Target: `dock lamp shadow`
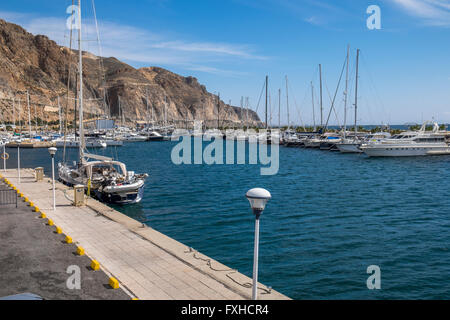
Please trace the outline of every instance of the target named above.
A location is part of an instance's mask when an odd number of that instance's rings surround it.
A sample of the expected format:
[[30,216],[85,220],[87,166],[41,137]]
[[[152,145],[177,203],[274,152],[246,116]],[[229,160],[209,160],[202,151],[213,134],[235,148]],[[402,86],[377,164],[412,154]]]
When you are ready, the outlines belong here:
[[252,209],[255,216],[255,228],[254,251],[253,279],[252,296],[252,300],[257,300],[258,272],[259,241],[259,221],[267,203],[271,198],[270,192],[264,189],[260,188],[256,188],[248,191],[246,196],[250,203]]
[[56,211],[56,203],[55,186],[55,170],[54,161],[54,157],[57,151],[57,148],[53,147],[52,147],[48,149],[52,159],[52,174],[53,192],[53,210]]

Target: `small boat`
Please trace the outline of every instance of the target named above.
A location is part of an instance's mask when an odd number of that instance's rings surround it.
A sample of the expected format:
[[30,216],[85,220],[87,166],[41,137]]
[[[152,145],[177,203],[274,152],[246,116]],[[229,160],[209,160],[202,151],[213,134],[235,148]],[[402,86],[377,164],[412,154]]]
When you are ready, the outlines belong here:
[[147,134],[147,140],[150,141],[164,141],[164,136],[158,132],[156,131],[152,131]]
[[121,136],[121,140],[125,141],[126,142],[140,142],[147,141],[147,137],[142,135],[138,135],[137,133],[128,133]]
[[336,145],[342,141],[341,137],[337,135],[327,135],[325,138],[321,139],[319,147],[321,151],[322,150],[335,151],[337,150]]
[[119,147],[123,146],[123,141],[122,141],[118,139],[103,139],[103,140],[106,144],[108,146],[114,146]]
[[[67,148],[79,148],[80,146],[80,141],[74,137],[68,137],[67,139],[61,138],[59,138],[53,141],[54,142],[56,147],[59,148],[63,148],[64,146]],[[88,148],[106,148],[108,145],[105,141],[100,139],[94,138],[86,138],[85,141],[85,146]]]

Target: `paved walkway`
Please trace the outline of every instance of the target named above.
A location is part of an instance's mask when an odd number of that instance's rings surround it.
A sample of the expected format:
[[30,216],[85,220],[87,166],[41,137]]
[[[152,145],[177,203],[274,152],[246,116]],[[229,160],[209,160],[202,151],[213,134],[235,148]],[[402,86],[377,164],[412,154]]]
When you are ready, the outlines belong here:
[[[85,248],[88,255],[100,262],[103,270],[117,278],[123,288],[139,299],[184,300],[235,300],[251,298],[251,279],[210,258],[199,253],[190,251],[188,247],[116,211],[97,201],[89,199],[85,207],[77,208],[72,206],[73,191],[58,183],[56,195],[57,211],[52,210],[52,190],[50,179],[46,178],[44,182],[35,182],[34,170],[21,170],[22,179],[19,184],[17,170],[10,170],[0,173],[12,183],[62,229],[64,233],[72,237],[76,243]],[[260,284],[259,299],[288,299],[287,297]]]
[[[88,257],[75,255],[76,246],[64,243],[64,236],[55,232],[55,227],[47,226],[43,219],[39,219],[23,201],[19,201],[17,209],[15,205],[0,206],[0,297],[3,297],[26,293],[33,293],[47,300],[131,300],[130,296],[121,289],[113,290],[108,286],[109,278],[103,271],[93,271],[89,269],[91,261]],[[80,279],[80,289],[69,289],[66,284],[67,280],[74,275],[74,271],[70,267],[78,268]],[[0,190],[7,190],[7,186],[0,182]]]

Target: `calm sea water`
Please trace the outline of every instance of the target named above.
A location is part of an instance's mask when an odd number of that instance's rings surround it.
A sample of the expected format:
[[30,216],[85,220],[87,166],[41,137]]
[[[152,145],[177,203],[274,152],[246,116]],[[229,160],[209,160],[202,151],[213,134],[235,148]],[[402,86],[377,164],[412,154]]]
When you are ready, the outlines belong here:
[[[173,165],[170,158],[173,142],[150,143],[131,143],[121,148],[99,151],[105,155],[117,154],[120,160],[126,162],[130,170],[150,173],[144,199],[141,204],[125,207],[117,207],[118,210],[251,277],[253,253],[254,221],[245,193],[253,187],[263,187],[271,192],[273,198],[268,204],[261,221],[260,266],[260,281],[295,299],[450,299],[450,202],[449,181],[450,157],[396,158],[388,159],[368,158],[363,155],[350,155],[312,150],[280,148],[280,172],[274,176],[261,176],[258,165]],[[44,166],[50,175],[50,158],[46,150],[21,150],[22,167]],[[381,267],[381,290],[368,290],[366,284],[369,275],[365,272],[370,264]],[[7,165],[12,167],[16,163],[15,150],[8,149],[11,157]]]

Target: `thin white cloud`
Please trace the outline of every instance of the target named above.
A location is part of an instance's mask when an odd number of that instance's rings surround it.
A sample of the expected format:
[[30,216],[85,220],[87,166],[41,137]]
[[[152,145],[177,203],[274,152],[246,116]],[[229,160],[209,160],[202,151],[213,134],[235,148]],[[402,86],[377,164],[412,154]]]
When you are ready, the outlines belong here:
[[0,11],[0,18],[5,20],[9,22],[17,23],[18,20],[20,20],[24,19],[28,17],[28,15],[26,14],[15,12],[4,11]]
[[167,49],[190,52],[214,53],[214,54],[235,56],[247,59],[257,59],[264,60],[268,58],[259,56],[251,54],[247,51],[245,46],[239,46],[226,44],[214,43],[189,43],[181,41],[173,41],[169,42],[164,42],[158,43],[153,45],[154,48]]
[[394,3],[406,10],[410,14],[424,20],[425,24],[429,25],[440,26],[450,26],[450,0],[388,0]]
[[[99,22],[101,50],[97,41],[97,33],[94,20],[86,19],[83,24],[83,50],[107,57],[113,57],[133,63],[157,65],[170,65],[194,71],[225,75],[234,75],[240,72],[223,70],[218,68],[204,65],[210,63],[223,62],[227,63],[249,59],[262,60],[267,58],[252,53],[248,45],[233,44],[179,40],[174,40],[164,35],[155,34],[143,29],[106,21]],[[69,38],[70,32],[66,26],[66,20],[62,18],[45,17],[9,12],[0,12],[0,17],[23,26],[26,30],[34,34],[44,34],[60,45],[69,46]],[[77,32],[74,32],[72,46],[77,48]]]
[[313,16],[309,17],[303,20],[306,22],[313,25],[322,25],[323,23],[322,19],[321,19],[316,16]]
[[225,70],[213,67],[204,66],[198,65],[191,65],[193,66],[189,66],[185,67],[186,70],[203,72],[218,75],[235,77],[248,75],[248,73],[236,71]]

